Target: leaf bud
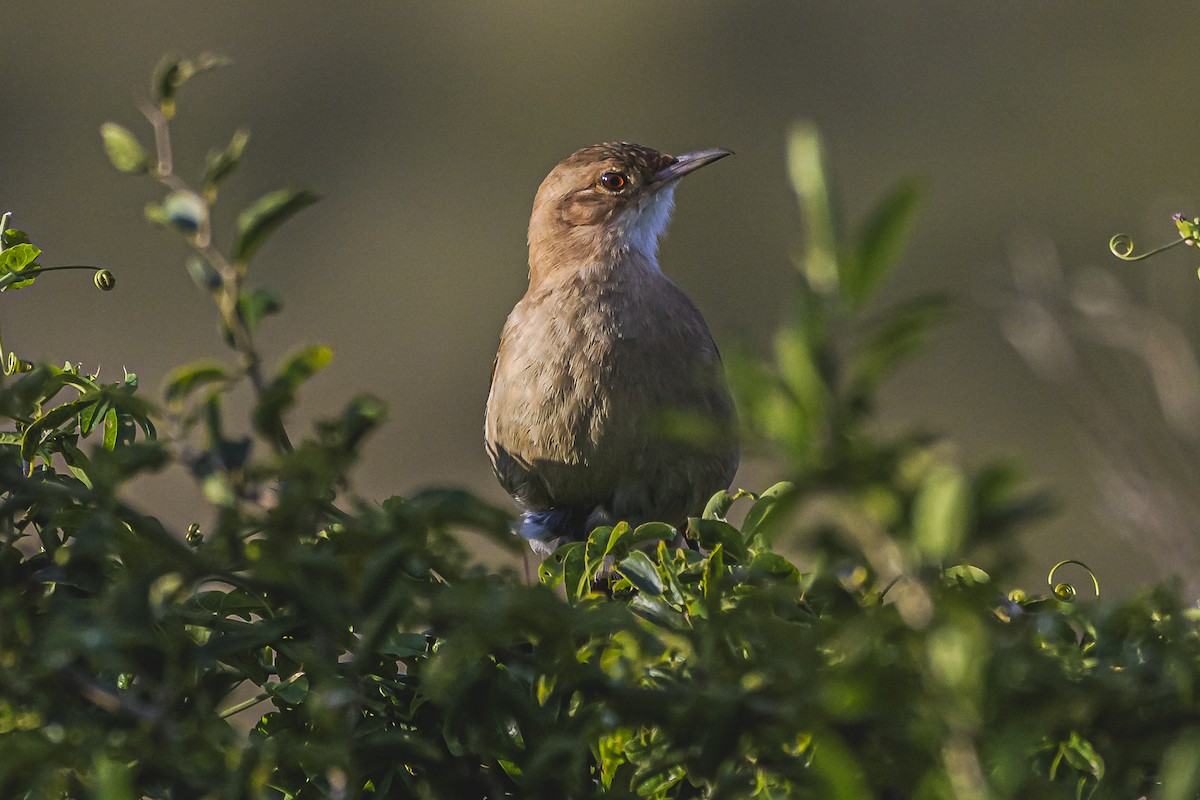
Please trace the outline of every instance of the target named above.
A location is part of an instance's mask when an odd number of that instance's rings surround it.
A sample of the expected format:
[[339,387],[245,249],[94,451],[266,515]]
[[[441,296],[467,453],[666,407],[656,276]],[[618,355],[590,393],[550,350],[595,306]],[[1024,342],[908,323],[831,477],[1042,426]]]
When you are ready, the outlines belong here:
[[171,193],[164,201],[162,209],[169,222],[178,229],[187,233],[194,233],[207,224],[208,216],[208,210],[207,205],[200,196],[193,192],[184,190]]

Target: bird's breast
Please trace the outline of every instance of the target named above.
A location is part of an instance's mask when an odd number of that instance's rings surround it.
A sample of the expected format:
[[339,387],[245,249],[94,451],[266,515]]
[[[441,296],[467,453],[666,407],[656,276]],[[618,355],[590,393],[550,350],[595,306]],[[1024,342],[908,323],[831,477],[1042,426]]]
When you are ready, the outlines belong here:
[[[655,269],[655,273],[604,275],[578,273],[574,279],[532,288],[511,312],[503,331],[488,402],[486,432],[489,445],[511,469],[513,480],[534,480],[527,494],[545,491],[556,502],[586,501],[613,491],[631,474],[652,473],[679,459],[681,450],[666,431],[673,422],[700,419],[717,425],[723,441],[713,471],[723,476],[728,463],[736,464],[732,408],[716,349],[701,315],[677,286]],[[505,470],[493,454],[498,474]]]

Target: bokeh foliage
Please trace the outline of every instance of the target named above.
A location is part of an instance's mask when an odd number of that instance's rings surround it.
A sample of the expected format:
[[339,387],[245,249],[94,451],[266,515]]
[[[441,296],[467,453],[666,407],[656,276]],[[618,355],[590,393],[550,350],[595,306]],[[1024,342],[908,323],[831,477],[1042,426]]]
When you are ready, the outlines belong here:
[[[807,250],[798,260],[795,314],[782,325],[772,358],[732,357],[730,369],[749,434],[782,456],[790,479],[759,493],[721,493],[686,527],[687,549],[666,524],[601,528],[546,560],[532,585],[511,570],[482,565],[462,543],[466,530],[512,548],[508,515],[460,491],[442,489],[373,503],[354,494],[348,471],[385,410],[375,397],[358,397],[293,442],[285,421],[303,383],[331,359],[329,348],[308,345],[268,370],[253,340],[256,329],[281,301],[248,282],[251,262],[272,232],[315,198],[299,188],[270,192],[243,213],[228,252],[215,246],[210,209],[248,144],[243,132],[211,156],[197,188],[173,172],[169,128],[184,81],[222,62],[206,57],[162,63],[145,113],[156,137],[153,149],[114,123],[102,128],[107,154],[119,171],[158,179],[167,193],[146,216],[182,236],[193,252],[187,271],[212,296],[233,360],[186,365],[170,375],[161,404],[142,399],[133,375],[109,385],[82,370],[10,359],[0,396],[0,796],[19,798],[690,797],[955,798],[1196,796],[1200,781],[1200,648],[1196,612],[1167,585],[1119,602],[1080,603],[1066,584],[1043,597],[1001,590],[1010,536],[1045,511],[1044,499],[1022,491],[1011,468],[965,470],[945,444],[928,435],[882,437],[870,424],[879,381],[920,345],[943,304],[922,298],[880,311],[870,301],[899,255],[919,192],[904,183],[851,235],[836,218],[815,132],[794,130],[787,161],[806,225]],[[187,466],[212,508],[211,519],[175,532],[125,501],[138,479],[175,463]],[[7,230],[0,262],[13,275],[33,264],[28,236]],[[238,392],[251,395],[249,420],[229,420],[225,402]],[[777,542],[799,548],[795,564],[776,552]]]

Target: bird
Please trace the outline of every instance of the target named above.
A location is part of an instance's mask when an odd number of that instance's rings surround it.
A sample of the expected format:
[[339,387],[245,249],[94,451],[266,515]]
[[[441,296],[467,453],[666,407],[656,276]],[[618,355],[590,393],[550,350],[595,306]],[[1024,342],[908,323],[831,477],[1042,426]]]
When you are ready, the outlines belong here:
[[582,148],[555,165],[536,192],[528,229],[529,287],[505,320],[494,364],[485,413],[485,446],[496,477],[522,511],[514,529],[538,555],[547,556],[565,542],[583,540],[597,525],[662,521],[680,528],[718,491],[729,487],[740,461],[736,414],[716,344],[699,309],[659,267],[657,248],[670,220],[679,179],[730,154],[730,149],[713,148],[672,155],[627,142],[609,142]]

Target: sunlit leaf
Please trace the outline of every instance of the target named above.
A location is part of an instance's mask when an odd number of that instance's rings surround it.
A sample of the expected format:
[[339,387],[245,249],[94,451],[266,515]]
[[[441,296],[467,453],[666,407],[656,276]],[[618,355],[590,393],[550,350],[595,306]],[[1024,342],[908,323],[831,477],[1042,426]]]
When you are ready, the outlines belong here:
[[671,541],[678,535],[675,528],[668,524],[660,522],[648,522],[640,525],[625,537],[626,544],[632,548],[660,541]]
[[724,520],[733,503],[733,498],[727,490],[722,489],[713,495],[708,502],[702,514],[702,518],[707,519],[715,519]]
[[653,561],[644,552],[635,550],[619,562],[615,567],[615,572],[623,577],[641,592],[656,595],[662,594],[663,584]]
[[98,756],[94,767],[96,800],[134,800],[137,796],[134,790],[133,774],[129,764],[109,758]]
[[922,483],[915,500],[913,514],[916,543],[927,556],[935,560],[952,556],[960,550],[966,540],[970,518],[970,497],[966,479],[960,470],[949,464],[943,464],[934,468]]
[[799,199],[805,224],[807,251],[798,266],[808,283],[821,294],[830,295],[837,291],[839,277],[837,246],[838,240],[831,201],[826,179],[826,171],[820,137],[815,125],[801,123],[794,126],[789,135],[787,152],[789,176],[793,190]]
[[109,122],[102,125],[100,130],[106,154],[112,164],[118,171],[128,174],[137,174],[146,172],[150,165],[149,157],[134,135],[127,129],[113,122]]
[[21,243],[0,251],[0,292],[19,289],[29,285],[33,282],[34,276],[25,277],[21,273],[30,271],[38,266],[35,261],[42,251],[38,248],[29,243]]
[[747,537],[760,533],[771,518],[780,501],[790,496],[794,490],[793,484],[785,481],[777,483],[763,491],[747,513],[741,528],[743,535]]
[[719,545],[723,545],[725,550],[739,561],[744,560],[747,555],[746,545],[740,531],[728,523],[720,520],[708,520],[693,517],[689,519],[688,525],[689,537],[695,539],[705,550],[710,550]]

